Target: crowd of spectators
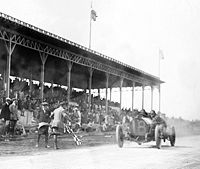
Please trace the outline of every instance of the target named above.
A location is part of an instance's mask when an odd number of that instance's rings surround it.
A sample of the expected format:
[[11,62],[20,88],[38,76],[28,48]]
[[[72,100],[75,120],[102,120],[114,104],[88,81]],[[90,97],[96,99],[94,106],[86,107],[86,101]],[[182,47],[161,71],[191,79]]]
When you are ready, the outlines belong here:
[[[106,102],[104,98],[100,98],[100,96],[96,96],[92,95],[91,100],[91,107],[89,113],[89,108],[88,99],[89,95],[85,90],[81,91],[71,90],[70,100],[68,113],[71,119],[71,124],[74,130],[78,131],[82,130],[87,132],[100,130],[101,131],[110,131],[114,130],[117,124],[121,123],[129,117],[133,118],[139,116],[148,117],[148,113],[144,110],[139,111],[134,109],[133,113],[130,109],[122,109],[120,112],[119,103],[108,101],[108,111],[106,114],[106,107],[105,109]],[[40,91],[40,84],[34,84],[30,85],[27,81],[20,80],[17,78],[11,82],[10,98],[17,98],[17,106],[19,114],[19,119],[27,114],[31,116],[31,121],[34,125],[38,123],[37,115],[40,110],[41,106]],[[60,86],[44,86],[44,101],[49,103],[50,111],[52,111],[58,106],[60,102],[67,102],[67,89]],[[5,103],[5,94],[1,87],[0,94],[0,110],[2,107],[3,103]],[[27,121],[22,125],[26,126]]]
[[[91,101],[91,107],[89,113],[89,107],[88,100],[89,94],[84,91],[80,91],[72,90],[71,93],[68,112],[70,116],[72,125],[74,129],[79,131],[82,130],[87,132],[99,130],[104,131],[114,130],[116,124],[118,124],[122,119],[119,109],[119,103],[108,101],[109,108],[108,109],[108,113],[106,114],[105,106],[106,102],[104,98],[100,98],[99,96],[93,96],[92,94]],[[10,98],[17,98],[17,106],[20,113],[19,116],[24,116],[24,114],[28,112],[32,115],[32,120],[34,124],[37,123],[37,115],[41,107],[40,90],[40,84],[32,84],[30,85],[27,81],[16,78],[15,80],[11,81],[10,90]],[[59,103],[64,101],[67,102],[67,89],[63,88],[60,86],[44,86],[44,101],[49,103],[50,110],[52,111],[56,108]],[[3,103],[5,103],[5,94],[2,89],[0,95],[0,110],[2,107]]]

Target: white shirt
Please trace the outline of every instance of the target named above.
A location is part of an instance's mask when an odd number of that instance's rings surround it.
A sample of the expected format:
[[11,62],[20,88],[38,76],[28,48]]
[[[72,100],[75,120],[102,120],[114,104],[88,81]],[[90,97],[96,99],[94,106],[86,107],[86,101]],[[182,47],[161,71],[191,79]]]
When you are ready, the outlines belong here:
[[64,111],[63,113],[64,109],[61,105],[60,107],[59,107],[52,112],[52,113],[54,116],[54,120],[52,121],[61,122],[62,120],[63,115],[64,117]]

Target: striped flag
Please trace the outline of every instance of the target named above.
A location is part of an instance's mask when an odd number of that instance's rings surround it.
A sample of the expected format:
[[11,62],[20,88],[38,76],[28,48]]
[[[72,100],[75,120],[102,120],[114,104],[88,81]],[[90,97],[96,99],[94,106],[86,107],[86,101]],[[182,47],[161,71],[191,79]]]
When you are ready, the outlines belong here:
[[96,21],[97,16],[96,11],[92,9],[91,12],[91,19],[94,21]]

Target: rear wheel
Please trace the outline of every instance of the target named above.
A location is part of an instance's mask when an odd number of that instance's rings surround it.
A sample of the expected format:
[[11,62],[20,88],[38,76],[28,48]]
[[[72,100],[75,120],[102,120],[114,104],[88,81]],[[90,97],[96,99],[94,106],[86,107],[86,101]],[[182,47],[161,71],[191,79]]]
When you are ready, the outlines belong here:
[[118,125],[116,128],[116,140],[119,147],[122,148],[124,143],[124,137],[123,130],[121,125]]
[[176,128],[172,127],[172,130],[170,135],[169,138],[171,146],[174,146],[175,144],[176,134],[175,133],[175,129]]
[[159,150],[161,147],[161,126],[160,125],[156,125],[155,130],[155,136],[156,146]]

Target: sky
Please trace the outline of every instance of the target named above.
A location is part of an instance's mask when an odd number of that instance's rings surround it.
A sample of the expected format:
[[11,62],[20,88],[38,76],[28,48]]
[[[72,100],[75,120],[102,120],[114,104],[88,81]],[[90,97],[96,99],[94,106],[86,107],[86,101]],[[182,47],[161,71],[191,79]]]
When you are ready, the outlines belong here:
[[[92,33],[91,48],[94,50],[156,76],[159,76],[159,48],[163,53],[164,59],[160,61],[160,77],[165,83],[161,85],[161,112],[165,113],[168,117],[181,117],[188,120],[200,119],[200,78],[198,77],[200,70],[200,1],[198,0],[93,0],[93,8],[97,13],[97,20],[92,23]],[[87,47],[89,46],[89,29],[91,0],[16,0],[0,0],[0,11],[21,20]],[[127,99],[131,97],[131,93],[128,89],[124,89],[123,94],[123,100],[122,104],[125,106],[131,106],[131,102],[127,102]],[[141,94],[140,89],[136,89],[134,106],[140,110],[141,102]],[[149,88],[145,88],[145,109],[150,110],[150,92]],[[158,110],[158,92],[154,89],[154,107]],[[117,91],[113,97],[117,97]]]

